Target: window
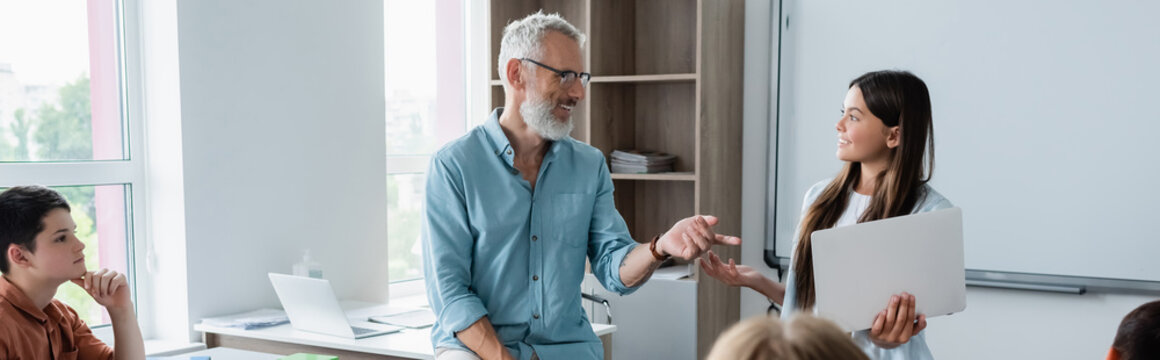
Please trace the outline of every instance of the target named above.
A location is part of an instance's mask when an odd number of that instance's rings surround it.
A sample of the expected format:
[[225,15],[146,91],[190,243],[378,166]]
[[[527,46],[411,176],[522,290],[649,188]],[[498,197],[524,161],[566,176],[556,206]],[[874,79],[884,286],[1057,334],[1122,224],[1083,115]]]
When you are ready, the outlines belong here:
[[464,110],[465,97],[464,80],[462,5],[460,0],[415,1],[405,0],[388,0],[384,3],[387,166],[389,277],[393,283],[423,278],[420,239],[427,166],[432,153],[447,142],[464,134],[468,126]]
[[[123,65],[122,4],[116,0],[76,1],[62,0],[44,1],[0,1],[0,187],[41,183],[54,188],[68,198],[79,237],[85,244],[86,265],[92,270],[104,267],[125,273],[135,295],[135,287],[133,234],[138,232],[134,218],[134,192],[142,182],[142,172],[135,138],[140,135],[138,124],[131,120],[126,75]],[[95,329],[109,323],[108,314],[77,286],[66,282],[55,296],[72,307]]]

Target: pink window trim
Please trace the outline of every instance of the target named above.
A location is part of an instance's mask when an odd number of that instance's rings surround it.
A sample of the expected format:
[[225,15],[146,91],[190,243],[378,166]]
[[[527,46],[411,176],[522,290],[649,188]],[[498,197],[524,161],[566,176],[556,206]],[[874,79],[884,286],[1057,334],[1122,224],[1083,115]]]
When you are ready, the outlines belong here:
[[[90,88],[93,159],[124,159],[123,145],[117,52],[118,48],[115,0],[87,0],[87,7],[90,63]],[[127,186],[95,186],[94,206],[96,210],[96,227],[98,242],[98,256],[100,266],[127,274],[127,251],[125,194]],[[109,320],[107,313],[103,319],[106,324]]]
[[435,4],[436,66],[436,117],[435,132],[437,144],[444,144],[462,135],[465,131],[467,120],[478,114],[465,114],[465,77],[463,11],[463,0],[437,0]]

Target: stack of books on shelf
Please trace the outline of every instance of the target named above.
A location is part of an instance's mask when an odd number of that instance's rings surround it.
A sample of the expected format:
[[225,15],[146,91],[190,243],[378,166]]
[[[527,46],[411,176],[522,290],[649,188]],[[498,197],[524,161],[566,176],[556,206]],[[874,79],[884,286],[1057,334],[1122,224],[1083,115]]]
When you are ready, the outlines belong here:
[[676,156],[661,152],[634,150],[614,150],[611,155],[611,173],[632,173],[636,174],[672,172]]

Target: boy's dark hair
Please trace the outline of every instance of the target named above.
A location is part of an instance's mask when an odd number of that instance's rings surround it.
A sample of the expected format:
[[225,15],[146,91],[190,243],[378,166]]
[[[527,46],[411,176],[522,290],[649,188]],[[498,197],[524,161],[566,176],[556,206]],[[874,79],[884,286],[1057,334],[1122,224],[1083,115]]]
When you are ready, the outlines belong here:
[[1156,359],[1160,359],[1160,301],[1152,301],[1135,309],[1125,316],[1120,325],[1114,340],[1113,347],[1120,355],[1121,360]]
[[51,211],[58,208],[62,208],[71,211],[69,204],[64,197],[54,190],[39,185],[13,187],[0,194],[0,251],[4,252],[0,257],[0,272],[7,273],[9,269],[7,253],[10,243],[22,246],[33,252],[35,251],[35,236],[44,229],[44,217]]

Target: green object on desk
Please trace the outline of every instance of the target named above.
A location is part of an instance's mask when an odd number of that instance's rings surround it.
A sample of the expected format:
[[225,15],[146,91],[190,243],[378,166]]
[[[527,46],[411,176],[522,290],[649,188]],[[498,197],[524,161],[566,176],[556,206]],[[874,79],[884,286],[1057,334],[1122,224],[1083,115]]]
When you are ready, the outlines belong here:
[[297,353],[284,357],[283,357],[278,360],[336,360],[340,359],[336,356],[302,353]]

